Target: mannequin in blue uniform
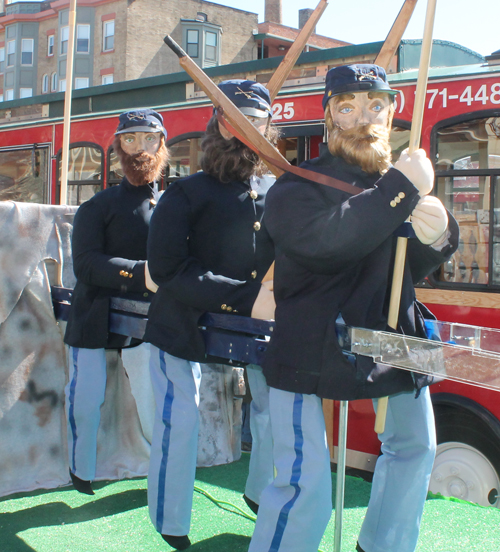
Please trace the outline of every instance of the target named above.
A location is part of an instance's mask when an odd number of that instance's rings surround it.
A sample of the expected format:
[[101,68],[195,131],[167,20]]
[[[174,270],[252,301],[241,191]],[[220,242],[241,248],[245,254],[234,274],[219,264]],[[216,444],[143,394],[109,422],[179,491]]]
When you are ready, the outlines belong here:
[[113,146],[122,166],[125,176],[119,185],[105,189],[80,206],[75,216],[72,241],[72,253],[76,282],[64,342],[69,345],[69,381],[65,389],[70,476],[76,489],[82,493],[94,494],[90,482],[95,478],[96,466],[97,434],[100,421],[100,408],[104,400],[106,384],[106,362],[105,349],[122,348],[141,342],[110,333],[108,327],[110,295],[146,301],[150,293],[146,286],[146,259],[149,222],[158,198],[155,184],[167,162],[166,133],[161,115],[152,110],[144,109],[121,114]]
[[433,186],[433,168],[424,151],[404,152],[392,167],[389,138],[396,91],[390,89],[384,70],[376,65],[359,64],[332,68],[327,75],[323,104],[329,135],[328,147],[319,152],[321,156],[301,166],[336,178],[362,189],[356,196],[287,173],[279,178],[267,196],[265,222],[276,248],[275,286],[276,326],[263,366],[270,393],[270,407],[277,477],[262,493],[259,513],[249,552],[316,552],[332,511],[331,471],[321,399],[350,400],[390,396],[385,432],[380,437],[383,451],[376,464],[369,506],[357,543],[358,552],[414,552],[435,453],[435,427],[429,388],[432,378],[374,363],[367,357],[357,357],[355,365],[343,357],[334,328],[339,315],[349,325],[386,331],[397,228],[410,216],[416,237],[409,239],[397,332],[425,337],[424,318],[431,314],[415,301],[414,285],[450,257],[458,244],[458,226],[439,199],[428,195]]
[[[196,465],[199,417],[200,362],[207,362],[204,340],[198,328],[199,317],[206,312],[231,313],[268,319],[274,318],[274,301],[271,282],[260,284],[274,259],[274,248],[262,220],[265,196],[274,181],[255,154],[220,126],[215,115],[210,119],[202,145],[203,157],[201,164],[203,171],[174,183],[164,193],[152,218],[148,246],[148,263],[152,279],[159,287],[152,301],[145,337],[152,345],[150,367],[157,408],[154,426],[148,481],[148,502],[151,519],[156,529],[171,546],[182,551],[191,545],[188,537]],[[248,505],[256,509],[260,500],[260,494],[273,478],[272,448],[268,406],[268,389],[260,367],[252,366],[247,370],[253,401],[251,423],[253,446],[245,496]],[[265,87],[252,81],[235,80],[222,82],[219,87],[260,131],[271,137],[276,132],[271,125],[270,95]]]

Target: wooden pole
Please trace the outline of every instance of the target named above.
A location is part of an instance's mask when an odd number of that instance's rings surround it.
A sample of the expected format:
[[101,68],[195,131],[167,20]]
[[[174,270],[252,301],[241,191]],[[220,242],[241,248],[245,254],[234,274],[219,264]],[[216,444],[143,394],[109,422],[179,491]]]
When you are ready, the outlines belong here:
[[[410,136],[409,151],[410,156],[419,146],[420,142],[429,68],[431,59],[432,41],[433,30],[437,0],[428,0],[420,61]],[[395,261],[388,316],[388,325],[393,329],[397,329],[405,262],[407,245],[407,238],[399,237],[397,241]],[[375,424],[375,431],[380,434],[385,430],[385,424],[388,402],[388,397],[383,397],[378,400],[377,412]]]
[[66,68],[66,85],[64,105],[63,140],[61,165],[60,188],[60,204],[63,205],[67,203],[67,188],[68,176],[69,154],[71,115],[72,88],[73,80],[73,65],[75,38],[75,32],[76,12],[77,0],[70,0],[69,17],[69,29],[68,46]]
[[286,79],[293,68],[298,58],[306,45],[308,40],[312,33],[314,28],[328,5],[328,0],[320,0],[316,8],[300,32],[280,64],[272,76],[267,85],[272,102],[276,97]]
[[393,57],[395,54],[415,8],[417,0],[405,0],[405,1],[391,29],[388,34],[380,51],[375,60],[375,64],[379,65],[387,70]]

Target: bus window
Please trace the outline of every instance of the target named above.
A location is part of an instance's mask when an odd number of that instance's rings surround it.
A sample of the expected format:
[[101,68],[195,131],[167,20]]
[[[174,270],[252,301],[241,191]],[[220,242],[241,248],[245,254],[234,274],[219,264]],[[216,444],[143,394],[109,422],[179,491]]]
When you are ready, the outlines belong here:
[[290,125],[283,125],[279,126],[279,138],[277,147],[281,154],[293,165],[299,165],[304,161],[319,156],[319,145],[323,140],[326,126],[322,123],[316,124]]
[[[102,148],[94,144],[72,144],[69,151],[67,201],[67,205],[79,205],[90,198],[103,188],[103,153]],[[58,199],[60,194],[61,160],[61,151],[57,156],[58,178]]]
[[201,141],[204,133],[190,133],[192,134],[179,136],[168,142],[168,147],[170,155],[169,160],[169,164],[167,169],[166,184],[167,185],[176,180],[196,173],[201,169],[200,164],[202,155],[201,146]]
[[34,146],[30,148],[0,150],[0,200],[9,200],[22,202],[43,203],[49,203],[49,191],[48,187],[49,177],[49,147]]
[[460,226],[460,240],[458,250],[448,262],[441,267],[436,276],[438,281],[457,283],[476,286],[500,286],[500,191],[498,187],[500,180],[500,118],[491,117],[461,122],[457,124],[439,129],[437,135],[436,194],[453,214]]
[[112,146],[110,146],[108,150],[108,162],[107,164],[108,168],[107,183],[107,187],[111,187],[120,183],[124,176],[123,170],[120,162]]
[[401,152],[405,149],[409,147],[410,129],[398,125],[398,123],[394,123],[391,132],[390,137],[390,141],[392,152],[392,162],[395,163],[399,159]]

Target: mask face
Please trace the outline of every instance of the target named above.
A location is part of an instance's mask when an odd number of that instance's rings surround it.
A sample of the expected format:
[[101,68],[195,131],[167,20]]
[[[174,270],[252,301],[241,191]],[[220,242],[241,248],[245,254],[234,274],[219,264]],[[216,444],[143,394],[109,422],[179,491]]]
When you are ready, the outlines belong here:
[[333,100],[328,104],[334,125],[344,130],[352,129],[362,125],[372,124],[388,127],[391,102],[389,94],[365,92],[357,92],[354,94],[342,94],[337,101]]
[[[248,115],[244,115],[253,125],[259,131],[261,135],[264,135],[267,127],[268,119],[267,117],[257,117]],[[221,134],[226,140],[230,140],[233,136],[231,133],[219,124],[219,130]]]
[[120,144],[124,152],[132,156],[140,153],[145,152],[152,156],[156,154],[159,148],[162,134],[159,132],[155,133],[145,132],[132,132],[130,133],[125,133],[120,135]]

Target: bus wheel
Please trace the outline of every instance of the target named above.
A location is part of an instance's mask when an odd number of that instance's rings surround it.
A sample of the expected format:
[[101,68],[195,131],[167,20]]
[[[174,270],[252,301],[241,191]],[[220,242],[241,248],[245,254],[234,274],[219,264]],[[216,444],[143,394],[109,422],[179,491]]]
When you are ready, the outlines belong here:
[[465,398],[442,394],[436,396],[438,403],[434,405],[436,422],[437,441],[438,445],[429,487],[431,493],[440,493],[445,496],[454,497],[486,506],[494,506],[500,508],[500,434],[499,421],[482,407]]
[[484,454],[470,445],[460,442],[446,442],[438,445],[429,487],[430,491],[434,494],[439,493],[444,496],[453,497],[486,506],[500,507],[499,495],[500,491],[500,480],[496,470]]

